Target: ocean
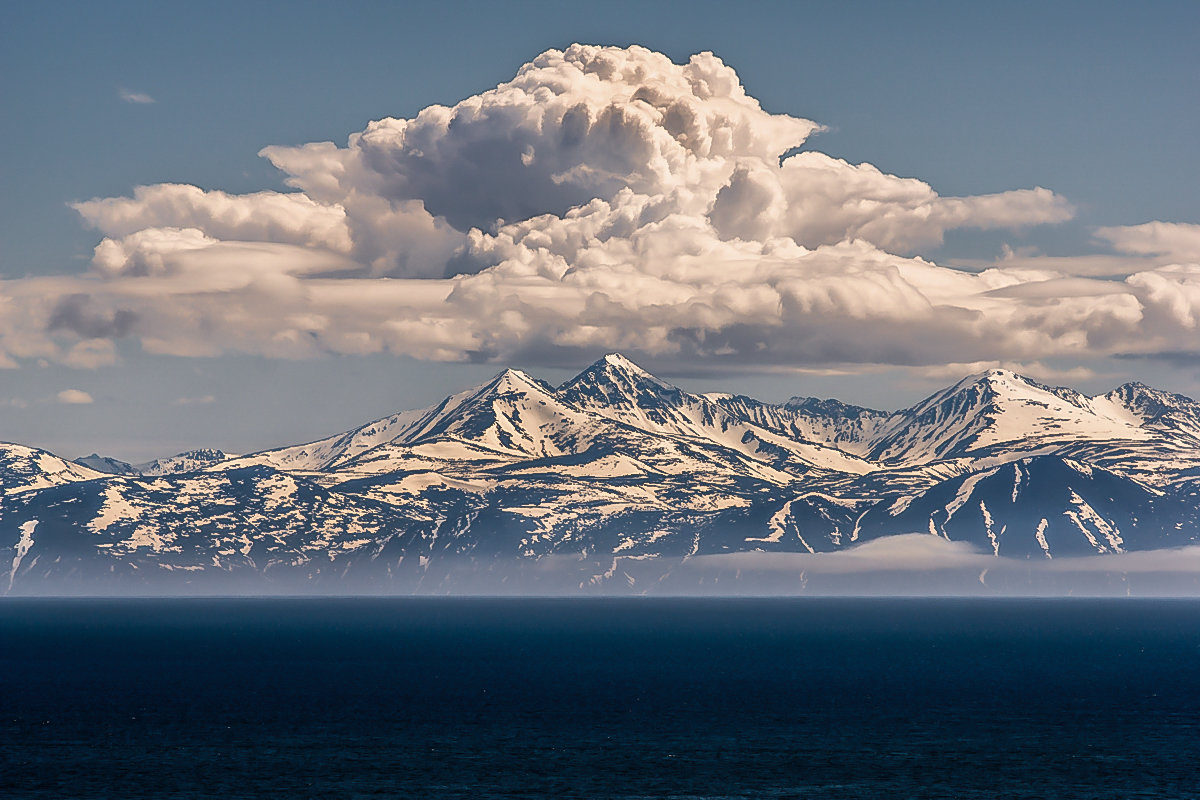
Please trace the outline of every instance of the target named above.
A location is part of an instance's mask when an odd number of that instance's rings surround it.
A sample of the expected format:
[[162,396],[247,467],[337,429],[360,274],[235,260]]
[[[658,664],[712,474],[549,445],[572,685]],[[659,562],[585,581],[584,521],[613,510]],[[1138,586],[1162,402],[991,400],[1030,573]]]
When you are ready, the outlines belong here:
[[1200,602],[1151,600],[763,599],[11,599],[0,602],[0,798],[673,798],[677,799],[1006,798],[1200,798]]

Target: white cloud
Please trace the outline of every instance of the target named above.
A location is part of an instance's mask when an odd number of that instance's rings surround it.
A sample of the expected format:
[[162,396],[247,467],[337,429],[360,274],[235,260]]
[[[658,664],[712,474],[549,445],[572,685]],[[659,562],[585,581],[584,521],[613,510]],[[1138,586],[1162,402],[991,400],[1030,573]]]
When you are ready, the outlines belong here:
[[1015,250],[1005,245],[999,259],[956,259],[955,266],[974,271],[980,271],[990,268],[998,268],[1015,275],[1021,274],[1090,277],[1113,279],[1156,268],[1171,263],[1169,258],[1140,255],[1094,254],[1055,256],[1043,254],[1036,248],[1028,247]]
[[124,88],[118,89],[118,95],[121,100],[128,103],[137,104],[151,104],[156,102],[154,98],[145,93],[131,91]]
[[1095,233],[1098,237],[1109,242],[1120,252],[1142,255],[1165,257],[1175,261],[1194,263],[1200,262],[1200,224],[1173,223],[1153,221],[1141,225],[1099,228]]
[[91,369],[116,363],[118,359],[115,346],[111,340],[102,338],[84,339],[71,346],[66,352],[63,358],[63,363],[68,366],[79,368]]
[[853,165],[817,152],[803,152],[788,158],[778,170],[770,164],[741,165],[717,195],[712,214],[713,225],[722,236],[760,240],[775,236],[787,236],[808,248],[858,238],[887,250],[903,252],[941,243],[944,231],[955,228],[1013,228],[1065,221],[1073,216],[1073,207],[1062,198],[1042,188],[974,197],[942,198],[922,181],[889,175],[868,164]]
[[1031,560],[992,556],[961,542],[950,542],[924,532],[881,538],[835,552],[819,553],[746,552],[675,559],[623,560],[621,565],[640,585],[643,581],[668,593],[701,594],[841,595],[1060,596],[1196,596],[1195,574],[1200,564],[1200,546],[1129,553]]
[[810,121],[766,112],[743,90],[734,71],[709,54],[700,54],[681,66],[650,50],[573,46],[565,52],[550,50],[523,67],[512,81],[451,107],[429,106],[412,119],[382,119],[351,137],[347,148],[336,149],[325,143],[295,147],[267,147],[262,153],[291,177],[289,182],[322,202],[341,202],[355,193],[368,193],[395,202],[419,199],[430,214],[444,218],[456,229],[488,228],[498,219],[514,221],[548,213],[560,215],[595,198],[610,198],[623,189],[650,195],[714,191],[727,180],[738,159],[775,163],[784,151],[801,143],[820,126]]
[[[1200,348],[1200,266],[1126,261],[1125,280],[1086,280],[1050,261],[1005,259],[975,273],[946,268],[914,255],[957,228],[1014,228],[1062,222],[1074,212],[1064,198],[1040,188],[968,197],[942,197],[928,184],[806,150],[780,160],[820,128],[814,121],[765,112],[720,59],[701,53],[680,66],[649,50],[576,46],[539,55],[507,83],[451,106],[431,106],[410,119],[381,118],[340,146],[327,142],[262,150],[295,191],[236,195],[177,184],[138,187],[130,198],[95,198],[74,206],[102,236],[88,275],[0,282],[0,359],[48,358],[89,367],[109,357],[98,342],[134,336],[148,352],[188,355],[246,352],[288,358],[387,351],[443,360],[489,359],[557,362],[615,349],[683,364],[860,369],[876,365],[934,365],[1001,362],[1039,365],[1050,359]],[[1122,252],[1189,254],[1190,226],[1102,230]]]
[[153,228],[198,229],[215,239],[286,243],[347,253],[352,247],[343,209],[336,205],[322,205],[299,193],[262,192],[245,195],[232,195],[219,191],[205,191],[191,185],[161,184],[137,187],[132,198],[98,198],[72,205],[88,223],[110,237],[123,237]]
[[964,542],[953,542],[925,533],[909,533],[878,538],[837,551],[819,553],[749,552],[695,556],[689,559],[697,567],[734,569],[819,574],[856,574],[885,571],[908,571],[925,573],[936,570],[960,569],[975,570],[986,569],[990,572],[1018,571],[1026,573],[1089,573],[1124,574],[1196,573],[1200,568],[1200,545],[1116,554],[1058,557],[1033,561],[995,556]]
[[67,389],[59,392],[56,396],[58,402],[64,404],[90,404],[94,402],[92,396],[88,393],[84,391],[76,389]]
[[737,564],[745,568],[768,569],[787,571],[809,570],[831,574],[847,573],[852,574],[882,571],[910,571],[927,572],[933,570],[959,568],[978,569],[996,565],[1000,560],[985,554],[967,542],[953,542],[925,533],[910,533],[883,537],[852,546],[844,550],[817,554],[793,553],[741,553],[692,557],[703,565],[729,563],[727,559],[734,558]]
[[173,405],[182,406],[207,405],[215,403],[215,396],[210,394],[196,397],[178,397],[173,401]]

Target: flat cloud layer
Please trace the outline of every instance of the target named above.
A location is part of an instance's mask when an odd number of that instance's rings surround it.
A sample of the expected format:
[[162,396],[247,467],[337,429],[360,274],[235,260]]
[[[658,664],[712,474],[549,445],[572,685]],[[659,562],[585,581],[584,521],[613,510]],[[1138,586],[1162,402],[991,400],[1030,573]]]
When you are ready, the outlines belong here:
[[1069,220],[1074,210],[1065,199],[1042,187],[972,197],[942,197],[925,183],[800,148],[819,124],[763,110],[730,68],[708,52],[679,65],[653,51],[577,45],[540,54],[507,83],[451,106],[429,106],[411,119],[378,119],[340,146],[327,142],[262,150],[296,191],[236,195],[173,184],[137,187],[132,197],[93,199],[75,207],[102,236],[86,276],[19,279],[0,283],[0,364],[41,357],[91,367],[112,359],[112,340],[132,336],[149,352],[183,355],[247,352],[283,357],[388,351],[439,360],[510,360],[553,363],[614,348],[683,365],[703,360],[741,365],[934,365],[1200,349],[1200,226],[1155,224],[1097,232],[1121,252],[1178,258],[1114,281],[1073,277],[1067,271],[1001,262],[977,274],[943,267],[917,256],[954,228],[1015,229]]
[[615,568],[634,578],[634,586],[646,585],[654,592],[663,583],[668,592],[711,594],[979,595],[1042,596],[1197,596],[1200,592],[1200,547],[1193,546],[1113,555],[1031,560],[999,558],[961,542],[950,542],[924,532],[875,539],[842,551],[821,554],[748,552],[691,557],[666,568],[650,559],[640,562],[623,558]]

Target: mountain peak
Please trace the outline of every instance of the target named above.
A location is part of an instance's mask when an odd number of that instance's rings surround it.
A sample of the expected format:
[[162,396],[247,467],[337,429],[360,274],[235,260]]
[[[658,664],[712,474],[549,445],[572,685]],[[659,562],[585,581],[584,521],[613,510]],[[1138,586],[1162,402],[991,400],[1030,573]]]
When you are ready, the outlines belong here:
[[232,458],[232,456],[219,449],[211,448],[199,448],[179,453],[169,457],[155,459],[151,461],[135,465],[131,468],[138,474],[149,476],[178,474],[204,470]]
[[1007,382],[1032,383],[1031,379],[1028,378],[1011,370],[1000,368],[992,368],[983,373],[984,379],[994,383]]
[[1091,398],[1071,388],[1048,386],[1008,370],[994,369],[972,375],[897,414],[896,421],[871,450],[872,457],[883,461],[917,463],[981,453],[989,449],[1045,447],[1050,442],[1069,443],[1098,440],[1139,440],[1146,436],[1128,410],[1121,410],[1119,398]]
[[558,390],[570,399],[579,400],[581,395],[595,395],[597,392],[606,399],[611,400],[625,396],[630,392],[637,392],[648,388],[656,393],[663,390],[678,392],[674,387],[651,374],[619,353],[610,353],[597,360],[577,375],[560,386]]
[[543,383],[524,372],[514,368],[506,368],[481,387],[483,391],[491,390],[498,391],[522,391],[534,388],[544,392],[546,388]]
[[109,457],[102,456],[97,453],[75,459],[76,463],[101,473],[116,475],[138,474],[137,468],[130,463]]
[[1052,395],[1073,405],[1084,406],[1087,398],[1073,389],[1049,386],[1007,369],[993,368],[967,376],[953,385],[932,395],[913,408],[917,410],[944,403],[954,398],[959,398],[954,402],[966,402],[972,406],[991,406],[998,402],[1009,401],[1022,402],[1045,395]]
[[851,420],[863,418],[883,418],[888,417],[889,413],[869,408],[848,404],[836,399],[827,399],[804,396],[793,396],[783,404],[783,408],[813,416],[831,419],[842,419]]
[[615,352],[604,355],[601,360],[607,364],[618,367],[629,369],[641,370],[634,363],[620,353]]
[[507,368],[497,374],[490,380],[471,389],[448,398],[442,404],[443,408],[456,407],[460,404],[490,403],[498,399],[510,396],[526,396],[544,399],[554,394],[554,388],[547,383],[530,375],[519,369]]
[[584,373],[590,372],[598,368],[609,373],[616,373],[644,380],[648,379],[660,384],[665,383],[623,355],[615,352],[607,354],[590,366]]
[[1192,398],[1152,387],[1140,381],[1130,381],[1107,393],[1111,396],[1140,397],[1150,397],[1168,400],[1180,404],[1191,404],[1195,402]]
[[1002,368],[992,368],[966,376],[945,392],[951,392],[974,385],[1002,386],[1007,385],[1040,385],[1030,379],[1013,371]]
[[1095,399],[1110,401],[1125,409],[1146,426],[1161,430],[1169,430],[1177,434],[1185,434],[1192,440],[1200,439],[1200,405],[1190,397],[1154,388],[1140,382],[1129,382]]

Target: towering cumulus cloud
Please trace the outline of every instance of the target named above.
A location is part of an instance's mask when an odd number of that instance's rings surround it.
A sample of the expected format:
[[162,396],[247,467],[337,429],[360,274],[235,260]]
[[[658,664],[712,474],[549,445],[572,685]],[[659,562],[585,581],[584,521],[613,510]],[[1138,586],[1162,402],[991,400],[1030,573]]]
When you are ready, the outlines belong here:
[[430,359],[558,361],[612,348],[676,362],[732,360],[741,365],[940,364],[1178,348],[1195,339],[1198,267],[1189,229],[1108,229],[1102,234],[1127,252],[1178,251],[1193,260],[1113,280],[1081,279],[1024,265],[967,274],[918,257],[954,228],[1018,228],[1067,220],[1073,209],[1063,198],[1041,188],[970,197],[942,197],[926,183],[801,149],[818,123],[764,111],[720,58],[705,52],[680,65],[653,51],[577,45],[540,54],[507,83],[451,106],[429,106],[410,119],[381,118],[340,146],[327,142],[261,150],[295,191],[236,195],[173,184],[138,187],[130,197],[89,200],[75,207],[102,236],[87,275],[10,281],[1,286],[0,344],[9,362],[31,357],[102,361],[115,337],[136,337],[148,351],[184,355],[244,351],[286,357],[388,351]]

